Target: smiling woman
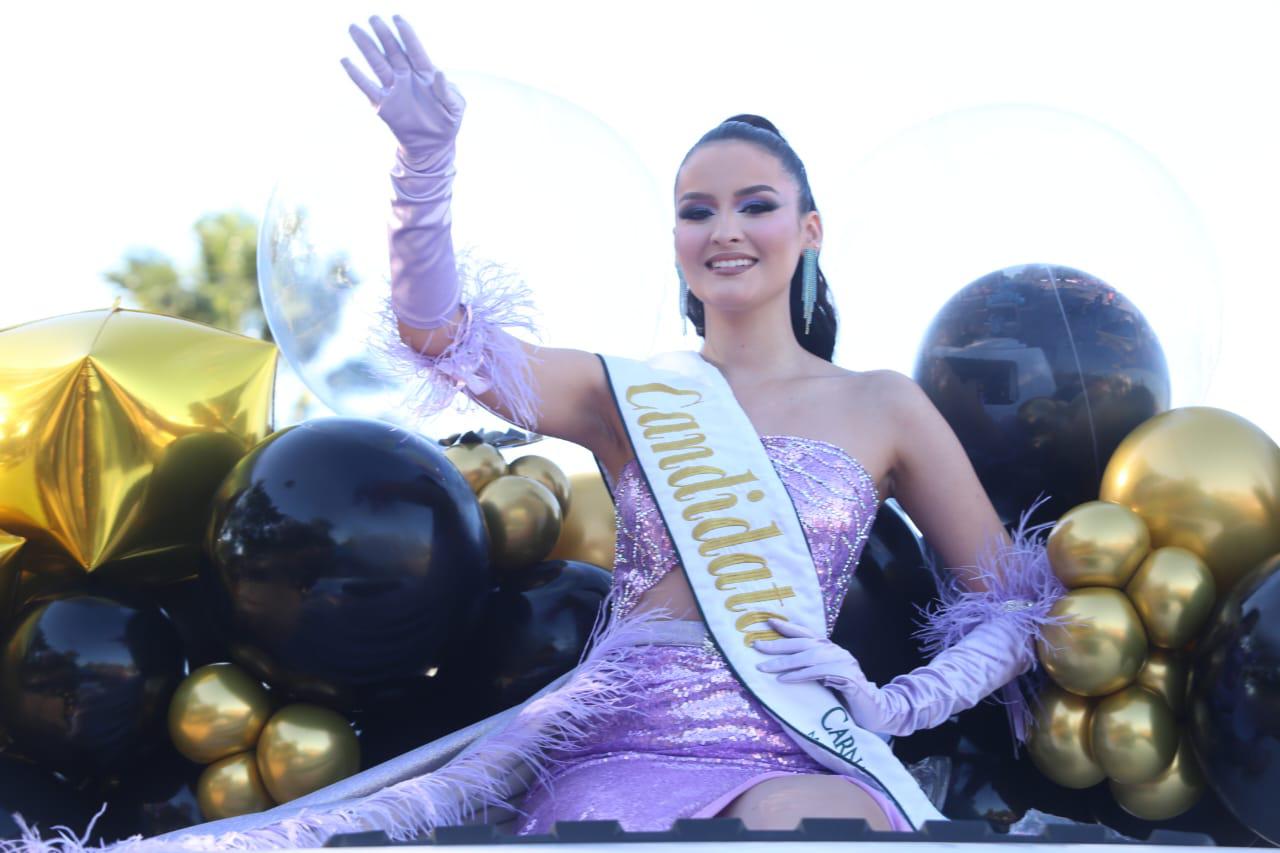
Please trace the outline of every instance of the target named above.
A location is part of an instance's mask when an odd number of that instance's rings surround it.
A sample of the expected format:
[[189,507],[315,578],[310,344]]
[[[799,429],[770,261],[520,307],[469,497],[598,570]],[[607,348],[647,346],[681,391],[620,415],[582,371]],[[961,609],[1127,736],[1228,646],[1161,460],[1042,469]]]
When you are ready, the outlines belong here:
[[[758,279],[788,283],[783,299],[792,316],[794,334],[807,351],[830,362],[836,337],[836,317],[827,282],[817,262],[822,238],[822,225],[803,163],[768,119],[744,114],[729,118],[703,136],[683,160],[677,176],[677,225],[673,228],[681,287],[681,312],[693,322],[698,335],[706,335],[705,305],[697,287],[690,293],[689,270],[705,267],[718,276],[733,276],[752,269]],[[746,174],[777,175],[773,181],[732,189],[726,185]],[[746,254],[733,240],[759,248],[761,256]],[[722,233],[724,229],[741,229],[740,235]],[[683,186],[716,189],[689,189],[681,193]],[[796,243],[799,237],[804,242],[803,251]]]
[[[581,444],[596,456],[610,483],[619,516],[613,587],[580,665],[520,706],[271,811],[199,826],[159,842],[204,847],[318,846],[336,833],[377,829],[407,840],[440,826],[485,818],[519,834],[544,833],[561,820],[618,819],[627,830],[662,830],[681,817],[736,816],[754,828],[791,828],[806,816],[861,817],[877,827],[909,831],[943,815],[887,744],[887,736],[932,726],[1011,683],[1034,664],[1033,644],[1059,594],[1037,531],[1006,533],[951,431],[914,382],[893,371],[852,372],[831,363],[838,324],[828,284],[816,261],[824,233],[803,163],[774,126],[756,115],[734,115],[697,140],[675,178],[673,239],[683,311],[704,339],[699,352],[664,353],[644,362],[524,343],[508,331],[525,321],[510,296],[466,277],[454,257],[450,227],[454,145],[466,101],[432,64],[408,23],[371,20],[374,36],[350,29],[376,80],[344,60],[345,68],[399,141],[392,181],[390,333],[400,358],[514,423]],[[849,653],[827,640],[881,500],[896,495],[954,571],[954,600],[935,617],[938,657],[882,687],[870,683]]]

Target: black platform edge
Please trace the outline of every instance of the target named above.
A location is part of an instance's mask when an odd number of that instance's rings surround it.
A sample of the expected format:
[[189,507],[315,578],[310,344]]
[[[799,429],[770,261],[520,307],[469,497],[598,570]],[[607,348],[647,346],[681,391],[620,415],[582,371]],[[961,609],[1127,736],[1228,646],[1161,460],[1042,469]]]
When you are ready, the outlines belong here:
[[975,843],[1130,844],[1214,847],[1213,839],[1203,834],[1159,829],[1144,841],[1126,840],[1103,825],[1048,825],[1040,835],[1011,835],[998,832],[986,821],[964,820],[927,822],[918,832],[889,832],[872,830],[863,819],[804,819],[796,830],[747,830],[739,818],[678,819],[669,831],[625,832],[617,820],[558,821],[550,833],[518,836],[500,833],[490,824],[439,827],[427,836],[410,842],[392,842],[383,832],[366,832],[333,836],[325,847],[370,847],[414,845],[445,846],[492,844],[582,844],[680,842],[786,842],[879,841],[906,843]]

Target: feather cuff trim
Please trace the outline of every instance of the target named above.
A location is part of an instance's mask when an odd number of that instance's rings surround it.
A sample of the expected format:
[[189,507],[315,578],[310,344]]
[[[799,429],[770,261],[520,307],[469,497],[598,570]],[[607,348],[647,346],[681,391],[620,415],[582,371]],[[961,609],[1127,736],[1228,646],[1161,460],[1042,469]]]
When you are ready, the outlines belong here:
[[942,603],[922,610],[925,623],[917,633],[925,653],[931,657],[957,643],[978,625],[997,619],[1009,621],[1022,641],[1016,651],[1028,662],[1023,675],[1001,688],[1000,701],[1006,705],[1012,730],[1018,742],[1025,742],[1030,729],[1033,703],[1040,689],[1035,671],[1037,658],[1035,648],[1047,626],[1062,623],[1062,618],[1050,616],[1050,609],[1067,591],[1053,571],[1046,548],[1047,532],[1056,522],[1028,526],[1029,517],[1048,497],[1043,495],[1024,511],[1008,545],[982,555],[974,569],[985,589],[975,591],[962,587],[953,572],[941,572],[933,565]]
[[519,427],[532,430],[536,422],[539,401],[534,389],[529,359],[519,340],[507,333],[506,329],[523,329],[535,335],[538,329],[529,315],[534,312],[531,292],[525,283],[491,262],[474,267],[465,255],[458,258],[458,274],[462,284],[461,304],[466,313],[451,344],[437,356],[427,356],[412,349],[400,339],[397,318],[388,299],[370,347],[378,357],[377,372],[412,387],[407,399],[416,420],[423,421],[447,409],[461,391],[469,397],[493,391]]

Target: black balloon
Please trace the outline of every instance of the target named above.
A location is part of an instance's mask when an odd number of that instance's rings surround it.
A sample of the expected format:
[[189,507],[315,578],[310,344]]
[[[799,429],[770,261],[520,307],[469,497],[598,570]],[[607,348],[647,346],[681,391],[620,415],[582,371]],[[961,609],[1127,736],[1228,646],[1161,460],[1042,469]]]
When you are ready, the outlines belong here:
[[436,443],[380,421],[325,417],[274,433],[249,452],[232,470],[215,495],[207,545],[210,565],[206,571],[214,617],[237,660],[270,684],[308,700],[348,709],[371,705],[414,687],[438,663],[446,641],[463,627],[472,609],[492,585],[483,517],[473,492]]
[[1032,518],[1036,522],[1054,520],[1078,504],[1097,498],[1104,468],[1121,440],[1139,424],[1170,407],[1170,381],[1164,353],[1152,329],[1137,308],[1111,286],[1069,267],[1034,264],[997,271],[966,286],[942,308],[927,332],[918,355],[914,376],[958,436],[999,515],[1007,523],[1015,522],[1043,491],[1051,497]]
[[442,674],[454,697],[455,708],[473,721],[522,701],[578,663],[612,581],[611,573],[596,566],[576,561],[552,560],[522,570],[489,595],[466,640],[456,647]]
[[1276,793],[1280,788],[1280,556],[1275,557],[1242,579],[1223,601],[1193,664],[1189,687],[1192,742],[1208,781],[1228,809],[1246,826],[1272,843],[1280,844],[1280,809],[1276,808]]
[[106,839],[115,840],[137,835],[148,837],[185,828],[203,822],[196,793],[196,783],[204,768],[182,757],[171,744],[167,743],[153,755],[131,764],[125,773],[113,777],[94,780],[95,784],[87,787],[86,794],[92,802],[106,803],[106,810],[95,829]]
[[53,827],[64,826],[81,836],[87,829],[99,806],[46,768],[8,756],[0,756],[0,839],[16,839],[22,837],[22,826],[19,819],[28,826],[39,829],[43,837],[50,837]]
[[132,607],[106,598],[81,596],[37,604],[22,613],[5,643],[0,678],[0,712],[17,749],[23,754],[73,772],[103,773],[118,770],[164,741],[167,704],[183,673],[184,661],[178,633],[164,614],[154,607]]
[[852,653],[869,679],[881,684],[926,662],[913,635],[919,625],[919,610],[936,596],[936,583],[928,567],[929,559],[926,547],[895,501],[886,501],[877,513],[832,631],[831,639]]

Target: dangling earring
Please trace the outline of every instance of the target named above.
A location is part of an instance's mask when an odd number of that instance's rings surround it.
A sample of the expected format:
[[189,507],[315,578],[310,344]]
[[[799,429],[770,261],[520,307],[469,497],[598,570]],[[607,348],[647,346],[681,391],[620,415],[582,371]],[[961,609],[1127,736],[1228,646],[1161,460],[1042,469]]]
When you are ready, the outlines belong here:
[[818,249],[808,246],[803,252],[802,287],[802,294],[803,314],[805,322],[805,334],[808,335],[817,297],[817,261]]
[[687,334],[687,319],[689,290],[687,282],[678,263],[676,269],[679,282],[679,308],[682,321],[682,334]]

